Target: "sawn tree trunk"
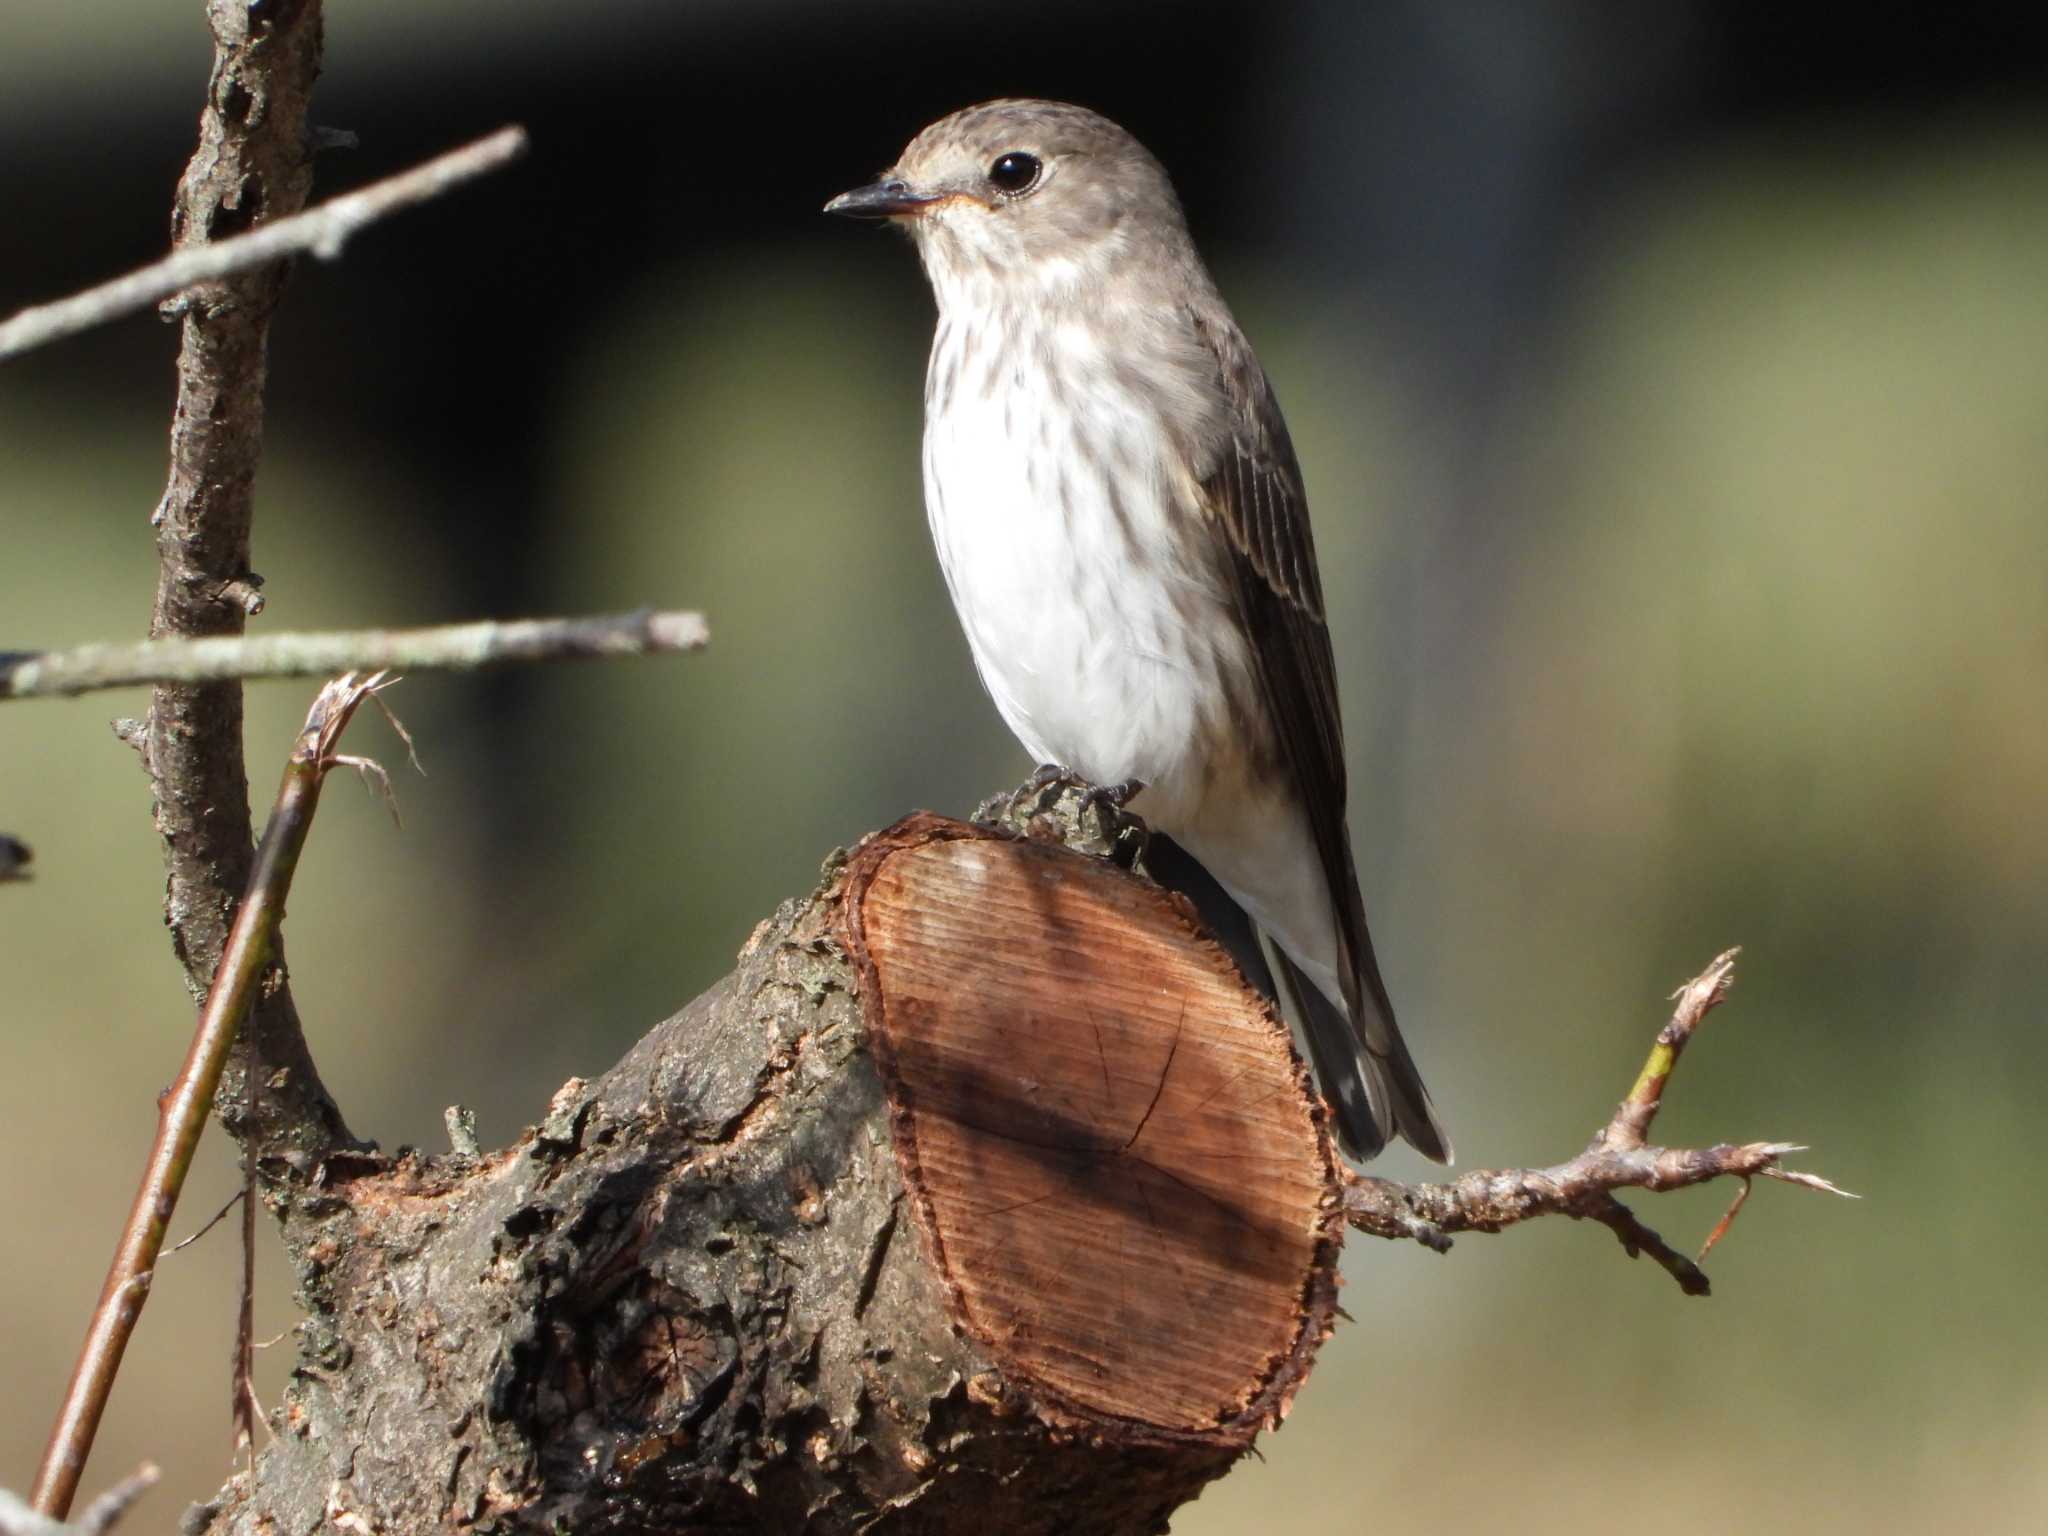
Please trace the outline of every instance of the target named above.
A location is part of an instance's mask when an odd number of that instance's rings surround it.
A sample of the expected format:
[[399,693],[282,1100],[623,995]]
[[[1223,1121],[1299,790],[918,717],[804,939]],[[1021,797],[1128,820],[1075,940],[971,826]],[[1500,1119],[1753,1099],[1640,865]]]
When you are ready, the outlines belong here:
[[423,1531],[1088,1533],[1153,1531],[1284,1413],[1334,1315],[1339,1173],[1316,1101],[1283,1027],[1177,897],[1101,858],[920,814],[833,861],[820,888],[760,925],[731,973],[595,1081],[566,1084],[538,1127],[503,1152],[331,1159],[312,1176],[268,1169],[307,1316],[273,1445],[186,1524],[200,1532]]

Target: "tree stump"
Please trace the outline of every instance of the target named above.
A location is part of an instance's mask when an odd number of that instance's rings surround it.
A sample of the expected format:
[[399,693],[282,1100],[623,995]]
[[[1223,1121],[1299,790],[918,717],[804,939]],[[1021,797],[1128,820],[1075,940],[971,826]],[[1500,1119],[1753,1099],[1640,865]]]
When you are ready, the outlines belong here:
[[819,890],[760,925],[729,975],[594,1082],[571,1081],[535,1130],[497,1154],[353,1158],[271,1183],[309,1318],[272,1447],[188,1519],[187,1530],[256,1533],[334,1523],[377,1531],[1133,1532],[1155,1530],[1284,1414],[1334,1316],[1341,1177],[1314,1093],[1282,1026],[1178,898],[1098,857],[919,814],[833,861]]

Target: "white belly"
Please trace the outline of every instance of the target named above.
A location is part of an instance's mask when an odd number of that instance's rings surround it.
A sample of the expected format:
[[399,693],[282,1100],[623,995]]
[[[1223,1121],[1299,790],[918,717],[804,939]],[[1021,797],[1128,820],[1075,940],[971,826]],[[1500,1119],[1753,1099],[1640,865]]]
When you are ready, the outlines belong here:
[[1049,363],[1080,410],[1055,410],[1049,377],[970,367],[948,353],[959,331],[941,324],[928,391],[923,463],[927,509],[937,553],[981,677],[1004,719],[1036,762],[1056,764],[1101,787],[1137,780],[1147,786],[1132,806],[1152,826],[1176,837],[1337,1001],[1335,915],[1306,815],[1286,782],[1273,780],[1263,696],[1226,581],[1224,557],[1194,504],[1194,485],[1165,460],[1167,435],[1123,393],[1084,339],[1055,327]]
[[951,407],[928,416],[924,449],[926,502],[936,548],[981,677],[1003,717],[1036,761],[1059,764],[1102,786],[1139,778],[1154,789],[1143,809],[1166,825],[1177,819],[1168,803],[1194,794],[1222,729],[1219,680],[1228,671],[1243,677],[1249,660],[1191,512],[1177,508],[1158,459],[1161,436],[1151,422],[1095,396],[1084,417],[1048,409],[1045,389],[1002,387],[990,393],[960,389]]

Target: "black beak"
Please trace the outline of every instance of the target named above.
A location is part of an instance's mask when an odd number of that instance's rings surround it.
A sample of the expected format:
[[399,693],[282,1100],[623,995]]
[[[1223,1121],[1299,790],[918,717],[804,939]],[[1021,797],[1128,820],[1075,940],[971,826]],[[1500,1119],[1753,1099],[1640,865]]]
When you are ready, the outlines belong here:
[[865,219],[879,219],[918,215],[926,208],[940,201],[941,197],[916,191],[900,178],[886,177],[870,185],[843,193],[824,205],[824,212]]

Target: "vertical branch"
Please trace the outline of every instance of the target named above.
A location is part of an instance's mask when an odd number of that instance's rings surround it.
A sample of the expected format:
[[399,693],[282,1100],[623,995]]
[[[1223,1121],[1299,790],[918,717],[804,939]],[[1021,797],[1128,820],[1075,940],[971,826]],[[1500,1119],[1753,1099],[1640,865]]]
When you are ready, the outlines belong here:
[[[156,514],[159,572],[151,637],[237,634],[261,602],[249,567],[254,478],[261,449],[268,327],[288,273],[277,263],[191,291],[180,300],[182,335],[167,487]],[[216,49],[197,148],[179,184],[171,228],[176,248],[222,238],[303,208],[312,179],[305,107],[321,62],[321,0],[207,0]],[[166,921],[194,996],[204,996],[218,965],[236,899],[249,880],[253,845],[242,744],[243,706],[239,682],[159,686],[153,691],[144,746],[166,866]],[[349,1135],[312,1066],[286,982],[281,949],[273,948],[259,1000],[229,1065],[219,1100],[224,1123],[254,1156],[305,1165]]]
[[1651,1125],[1661,1105],[1663,1093],[1681,1055],[1707,1014],[1725,1000],[1733,982],[1737,949],[1732,948],[1717,956],[1707,969],[1673,994],[1674,1014],[1657,1036],[1645,1065],[1609,1123],[1594,1138],[1593,1147],[1630,1153],[1644,1146]]

